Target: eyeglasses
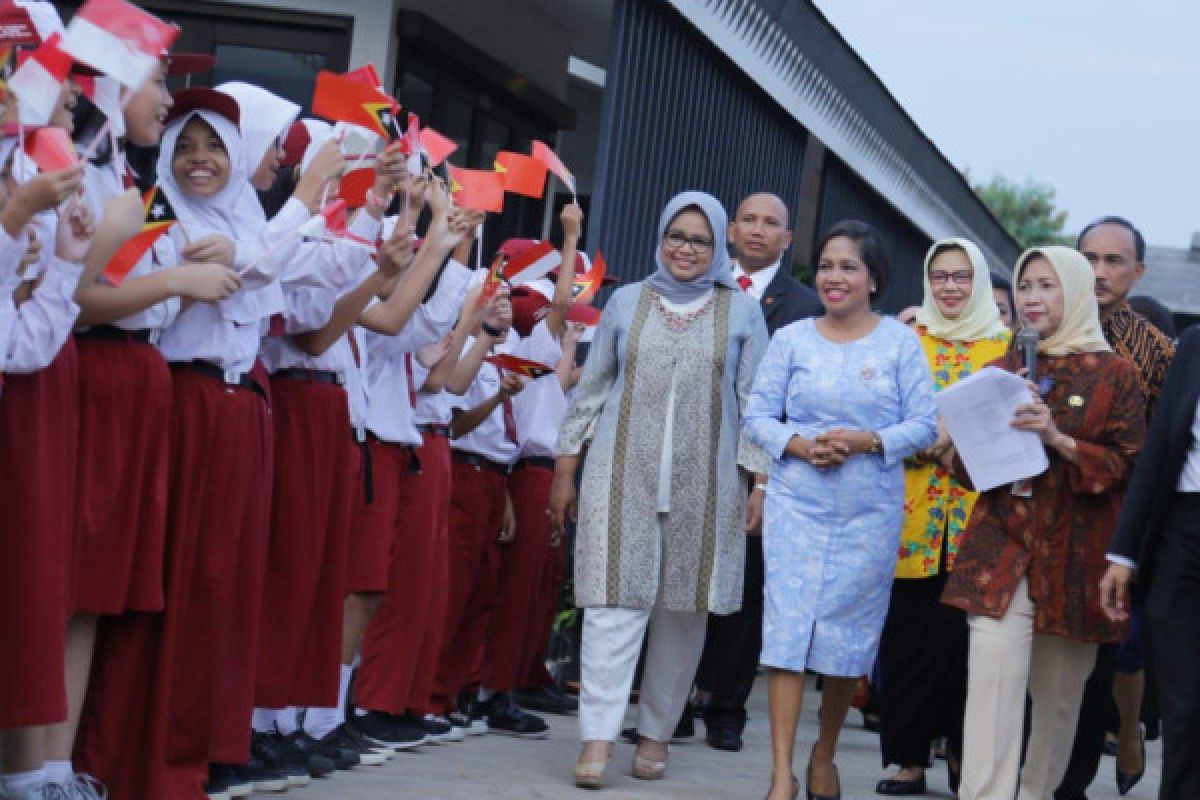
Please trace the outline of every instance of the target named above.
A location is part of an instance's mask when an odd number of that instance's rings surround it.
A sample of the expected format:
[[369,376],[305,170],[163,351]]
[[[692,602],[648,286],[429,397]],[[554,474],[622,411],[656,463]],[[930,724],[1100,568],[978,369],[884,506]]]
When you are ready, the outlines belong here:
[[952,282],[957,285],[963,286],[970,285],[973,281],[973,272],[967,271],[958,271],[950,273],[937,271],[939,272],[930,272],[929,279],[932,286],[944,286]]
[[672,231],[665,235],[664,240],[669,247],[673,250],[678,251],[682,250],[685,246],[690,246],[695,253],[700,254],[705,254],[712,250],[714,246],[714,242],[710,239],[699,237],[689,237],[679,232]]

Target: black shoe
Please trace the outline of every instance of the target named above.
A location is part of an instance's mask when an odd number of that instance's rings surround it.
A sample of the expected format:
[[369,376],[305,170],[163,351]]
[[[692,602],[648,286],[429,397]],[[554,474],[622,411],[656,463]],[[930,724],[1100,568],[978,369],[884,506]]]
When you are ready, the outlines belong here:
[[1116,774],[1116,783],[1119,795],[1124,796],[1128,794],[1140,781],[1144,775],[1146,763],[1145,742],[1143,737],[1141,744],[1141,753],[1142,765],[1140,770],[1136,773],[1124,773],[1118,769],[1115,770]]
[[371,741],[378,742],[395,750],[406,750],[428,743],[428,736],[423,727],[412,726],[404,718],[379,712],[372,711],[364,715],[356,715],[348,726]]
[[876,793],[881,795],[898,796],[925,795],[926,791],[926,782],[923,776],[916,780],[883,779],[876,784]]
[[834,767],[838,785],[838,789],[836,793],[832,795],[818,795],[811,790],[811,763],[806,770],[806,783],[805,788],[807,800],[841,800],[841,796],[840,774],[838,773],[836,765]]
[[[286,739],[278,733],[270,734],[255,731],[252,736],[252,758],[256,759],[269,769],[282,773],[291,787],[308,785],[310,778],[306,765],[297,763],[287,763],[289,750]],[[259,791],[272,791],[268,789],[255,789]]]
[[[230,784],[230,791],[231,797],[247,796],[252,792],[268,792],[273,793],[286,791],[289,787],[289,781],[287,773],[277,767],[269,766],[256,756],[252,756],[246,765],[239,765],[234,767]],[[251,788],[243,794],[238,794],[247,786]]]
[[209,767],[208,778],[203,785],[203,789],[211,800],[228,800],[231,796],[229,792],[228,772],[223,765],[214,764]]
[[[246,767],[242,765],[219,763],[212,763],[209,767],[209,779],[207,786],[213,787],[218,795],[223,792],[231,798],[245,797],[253,792],[253,786]],[[209,792],[208,787],[205,792]]]
[[335,745],[343,750],[354,753],[358,759],[358,763],[370,766],[379,766],[386,762],[391,754],[390,747],[386,754],[381,750],[371,745],[360,735],[349,730],[346,725],[341,724],[325,738],[332,738]]
[[578,708],[578,702],[576,698],[551,688],[537,688],[513,691],[513,699],[523,708],[540,712],[561,715],[569,715],[575,713]]
[[349,770],[360,764],[360,757],[356,750],[344,747],[341,743],[341,737],[337,728],[320,739],[315,739],[314,753],[324,756],[334,763],[338,770]]
[[543,739],[549,735],[548,726],[542,718],[524,711],[517,705],[507,693],[498,692],[487,701],[479,703],[480,710],[487,723],[490,732],[530,739]]
[[743,747],[743,742],[741,734],[736,728],[727,726],[714,726],[707,727],[706,734],[706,743],[713,749],[731,752],[739,752]]
[[316,778],[329,777],[337,768],[336,763],[327,756],[317,751],[317,741],[301,729],[284,738],[283,755],[286,764],[299,766],[306,770],[311,777]]
[[466,733],[464,729],[451,723],[448,719],[428,713],[422,717],[411,715],[416,724],[423,726],[429,738],[430,744],[442,744],[465,741]]

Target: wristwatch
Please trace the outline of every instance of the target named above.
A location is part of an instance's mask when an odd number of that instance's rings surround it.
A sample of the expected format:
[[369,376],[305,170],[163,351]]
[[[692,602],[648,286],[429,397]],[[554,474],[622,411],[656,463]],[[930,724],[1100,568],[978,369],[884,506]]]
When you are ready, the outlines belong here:
[[883,443],[881,438],[877,432],[871,432],[871,441],[868,453],[872,455],[883,455]]

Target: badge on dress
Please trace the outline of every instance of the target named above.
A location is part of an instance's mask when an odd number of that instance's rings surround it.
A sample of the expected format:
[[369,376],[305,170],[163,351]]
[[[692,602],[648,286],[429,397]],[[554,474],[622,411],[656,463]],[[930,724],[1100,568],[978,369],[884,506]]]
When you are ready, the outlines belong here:
[[863,367],[861,370],[861,378],[865,381],[870,381],[875,377],[876,371],[873,367],[868,365]]
[[1072,407],[1077,408],[1084,406],[1084,400],[1082,396],[1073,394],[1068,399],[1068,405]]

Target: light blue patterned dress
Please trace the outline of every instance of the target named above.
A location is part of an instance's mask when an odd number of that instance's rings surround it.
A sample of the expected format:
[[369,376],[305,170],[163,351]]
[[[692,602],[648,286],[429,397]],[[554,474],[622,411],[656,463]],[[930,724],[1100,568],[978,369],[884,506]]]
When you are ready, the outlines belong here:
[[[857,677],[871,672],[888,606],[902,523],[904,495],[903,460],[936,441],[936,412],[929,366],[915,332],[885,316],[870,334],[850,343],[835,343],[818,332],[811,318],[794,323],[776,332],[761,363],[743,420],[747,435],[774,459],[769,478],[764,520],[765,598],[762,664],[794,671],[809,669],[827,675]],[[852,455],[842,466],[821,470],[783,453],[792,435],[809,438],[838,427],[877,432],[883,441],[884,456]]]

